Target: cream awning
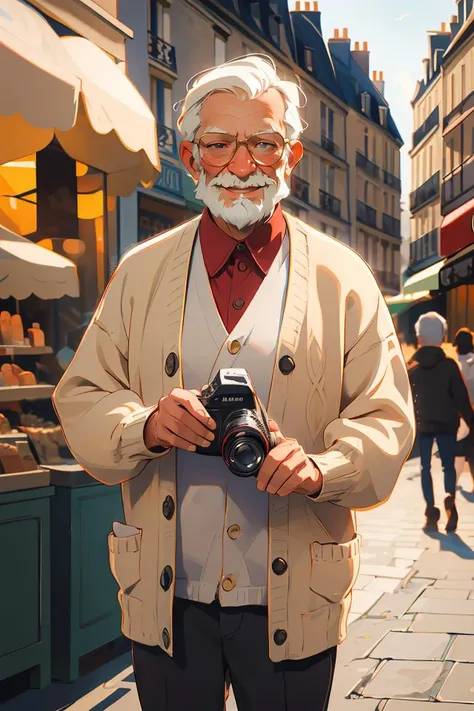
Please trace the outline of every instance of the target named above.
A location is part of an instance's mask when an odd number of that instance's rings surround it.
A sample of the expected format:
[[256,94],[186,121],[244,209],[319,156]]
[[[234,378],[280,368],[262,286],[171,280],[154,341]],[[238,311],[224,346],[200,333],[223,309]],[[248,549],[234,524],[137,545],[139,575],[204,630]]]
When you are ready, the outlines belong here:
[[12,297],[19,300],[24,299],[33,294],[45,300],[67,296],[75,297],[79,296],[79,283],[75,265],[71,261],[12,232],[0,225],[0,300]]
[[107,189],[108,194],[125,196],[129,195],[140,181],[149,184],[156,179],[160,167],[158,153],[156,121],[147,104],[139,92],[120,67],[100,49],[87,39],[76,37],[63,37],[61,40],[81,80],[81,102],[75,126],[71,130],[57,133],[58,140],[68,154],[77,160],[97,168],[108,174]]
[[74,73],[71,60],[60,39],[42,16],[19,0],[0,0],[0,165],[43,149],[52,140],[55,128],[62,130],[70,129],[76,120],[81,79]]
[[424,291],[439,290],[439,273],[444,264],[444,259],[434,264],[409,277],[403,285],[403,294],[412,294],[416,292]]
[[109,175],[108,192],[112,195],[128,196],[141,181],[149,186],[156,178],[160,169],[155,119],[146,102],[121,68],[104,52],[88,40],[78,37],[59,38],[44,18],[20,0],[0,0],[0,165],[40,151],[56,136],[67,153],[77,160],[102,170]]

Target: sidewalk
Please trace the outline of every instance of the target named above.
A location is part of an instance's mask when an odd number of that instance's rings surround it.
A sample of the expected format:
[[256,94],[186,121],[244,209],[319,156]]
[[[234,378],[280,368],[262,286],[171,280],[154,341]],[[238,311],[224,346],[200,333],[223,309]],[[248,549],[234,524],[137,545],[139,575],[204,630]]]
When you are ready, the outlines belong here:
[[[445,516],[440,521],[439,531],[427,535],[421,530],[424,521],[419,472],[419,459],[406,463],[392,498],[381,507],[358,514],[358,526],[363,538],[361,571],[354,591],[348,639],[340,647],[329,711],[431,711],[467,711],[474,702],[474,498],[470,474],[464,474],[460,482],[463,488],[458,494],[459,528],[456,534],[444,534]],[[2,706],[3,711],[133,711],[141,711],[134,683],[130,656],[126,655],[70,686],[57,684],[42,692],[30,691]],[[441,473],[439,460],[433,459],[434,478],[437,482],[437,503],[442,507]],[[227,711],[238,711],[232,697],[227,704]],[[438,702],[434,708],[429,702]]]

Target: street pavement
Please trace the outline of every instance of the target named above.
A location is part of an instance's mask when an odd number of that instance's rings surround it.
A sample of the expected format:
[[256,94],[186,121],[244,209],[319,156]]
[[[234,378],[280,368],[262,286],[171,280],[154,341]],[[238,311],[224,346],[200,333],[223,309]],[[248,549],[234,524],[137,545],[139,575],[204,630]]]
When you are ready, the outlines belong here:
[[[423,532],[424,513],[419,474],[419,459],[413,459],[406,464],[391,498],[382,506],[358,514],[358,527],[363,539],[360,573],[354,590],[348,637],[340,647],[329,711],[430,711],[433,707],[440,711],[474,711],[474,498],[471,475],[466,472],[462,475],[457,499],[460,521],[457,534],[446,534],[441,471],[438,459],[432,460],[437,502],[443,512],[438,532]],[[140,711],[130,659],[127,655],[71,685],[56,684],[42,692],[30,691],[4,705],[4,711],[112,711]],[[225,711],[238,711],[232,695]]]

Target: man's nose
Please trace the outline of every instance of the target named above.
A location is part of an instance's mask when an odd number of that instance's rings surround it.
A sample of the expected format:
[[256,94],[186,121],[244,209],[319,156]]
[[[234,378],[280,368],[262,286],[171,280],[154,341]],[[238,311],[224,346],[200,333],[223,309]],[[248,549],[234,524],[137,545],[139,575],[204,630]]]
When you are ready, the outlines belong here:
[[232,160],[228,166],[228,170],[235,175],[241,177],[245,177],[255,172],[257,165],[253,159],[248,149],[245,145],[240,145],[237,150]]

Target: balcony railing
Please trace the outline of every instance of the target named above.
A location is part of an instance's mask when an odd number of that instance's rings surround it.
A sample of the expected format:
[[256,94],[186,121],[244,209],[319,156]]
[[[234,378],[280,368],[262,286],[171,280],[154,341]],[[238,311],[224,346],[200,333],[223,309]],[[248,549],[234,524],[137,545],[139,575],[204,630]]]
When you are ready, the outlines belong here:
[[410,193],[410,210],[413,212],[419,209],[423,206],[439,196],[440,173],[438,171],[414,191]]
[[377,226],[376,214],[377,214],[375,209],[363,202],[357,199],[356,206],[356,214],[357,220],[369,226],[373,227]]
[[383,172],[383,180],[385,184],[400,192],[401,192],[401,180],[389,172],[385,170]]
[[401,236],[401,227],[400,220],[396,218],[385,213],[383,213],[382,224],[383,232],[395,237],[400,238]]
[[410,243],[410,261],[409,259],[410,266],[425,259],[435,256],[439,254],[439,248],[438,241],[439,237],[438,232],[438,228],[434,228],[434,229],[415,240]]
[[319,194],[319,205],[321,209],[337,217],[341,217],[341,201],[337,198],[329,193],[328,193],[320,189]]
[[309,182],[303,179],[298,176],[293,175],[291,179],[291,192],[294,197],[302,201],[302,202],[309,203]]
[[150,57],[151,57],[168,69],[176,73],[177,69],[176,56],[175,47],[159,37],[154,35],[150,32],[148,32],[148,52]]
[[356,165],[372,178],[379,178],[379,169],[378,165],[368,159],[368,157],[363,154],[358,150],[356,153]]
[[415,148],[425,137],[432,130],[439,125],[439,107],[437,106],[431,113],[423,123],[413,134],[413,148]]
[[474,189],[474,156],[469,156],[463,163],[450,173],[443,177],[442,192],[442,205],[449,203],[469,190]]
[[321,136],[321,146],[328,152],[336,156],[339,152],[339,147],[333,142],[334,141],[325,135],[323,133]]
[[167,155],[177,159],[178,156],[176,136],[175,130],[162,124],[157,124],[159,153]]
[[382,291],[387,290],[392,291],[399,292],[400,288],[400,275],[391,272],[380,270],[375,270],[374,272],[379,284]]

